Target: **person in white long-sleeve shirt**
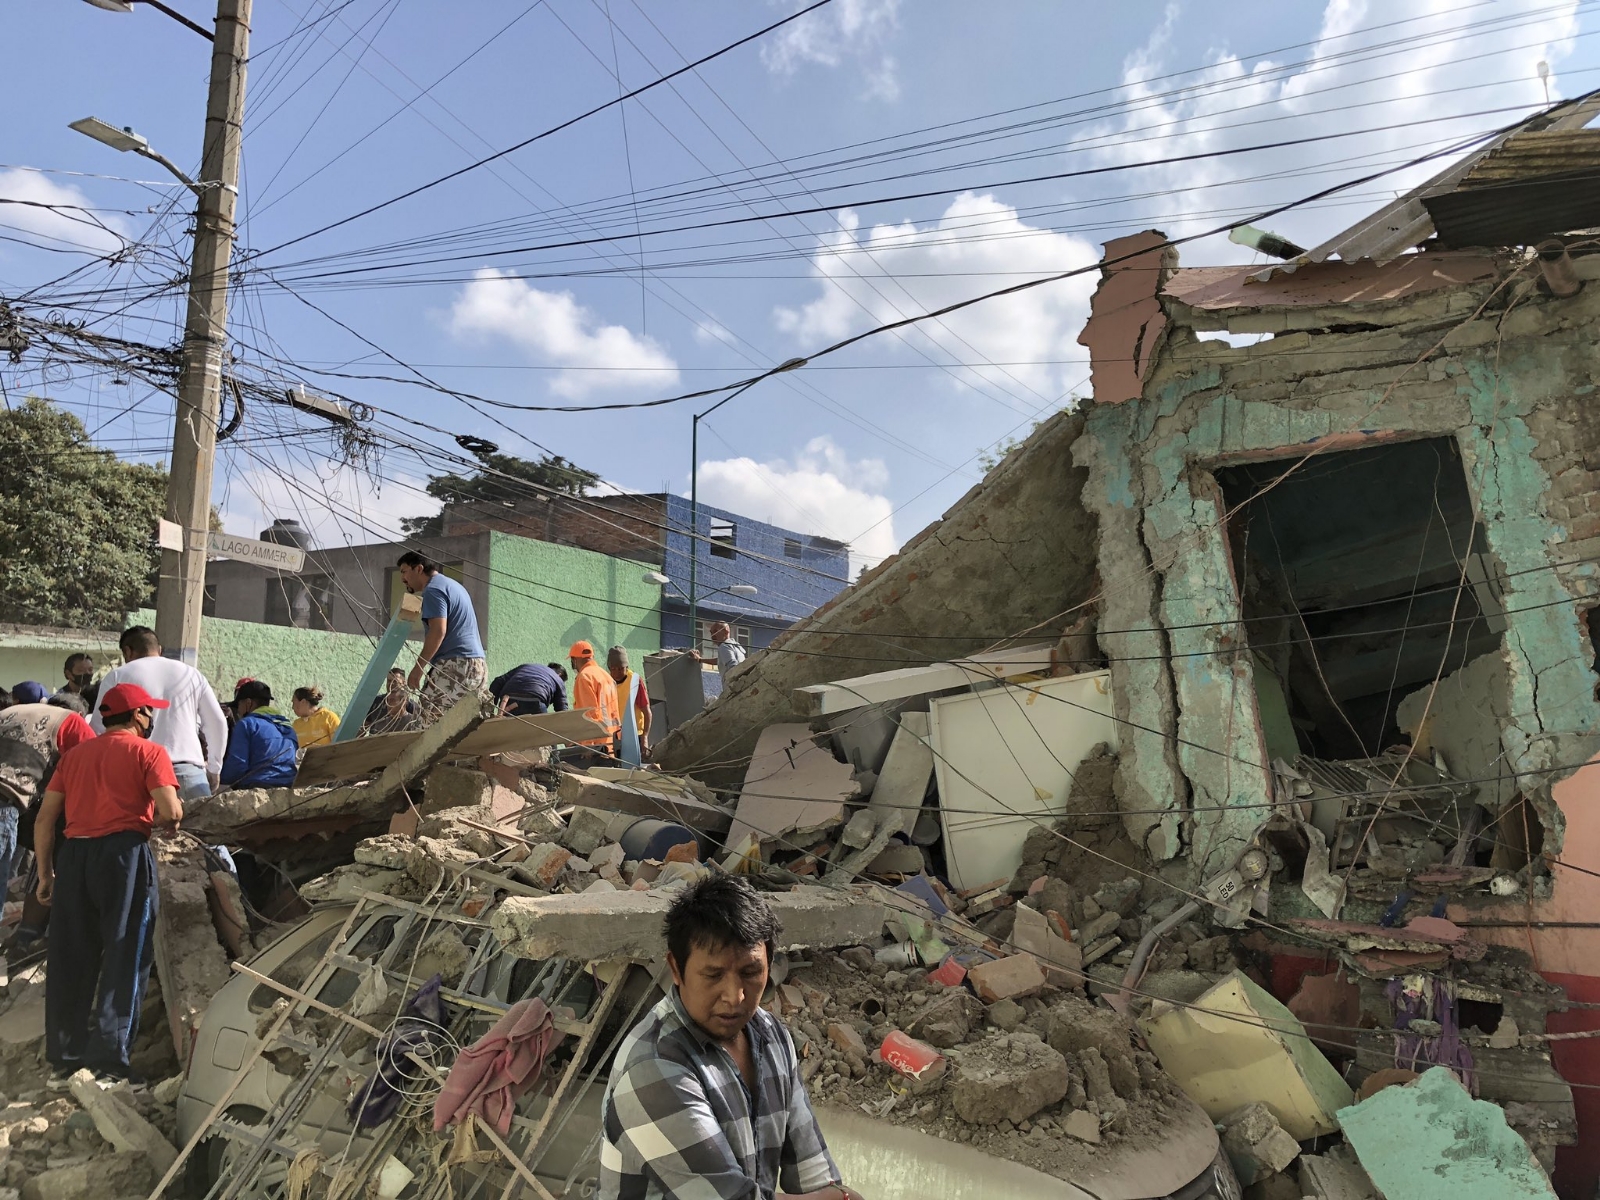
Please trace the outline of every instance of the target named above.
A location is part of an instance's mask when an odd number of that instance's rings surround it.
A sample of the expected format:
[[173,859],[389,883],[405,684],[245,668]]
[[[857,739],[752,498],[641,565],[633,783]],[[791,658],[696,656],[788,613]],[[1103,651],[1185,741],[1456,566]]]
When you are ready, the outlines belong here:
[[[121,683],[133,683],[170,706],[156,713],[150,740],[166,748],[172,761],[183,801],[206,797],[216,789],[228,739],[228,723],[214,691],[201,672],[183,662],[162,657],[162,648],[152,628],[137,626],[124,630],[119,641],[125,663],[109,672],[101,681],[100,695]],[[89,721],[97,735],[104,731],[99,711],[94,711]]]

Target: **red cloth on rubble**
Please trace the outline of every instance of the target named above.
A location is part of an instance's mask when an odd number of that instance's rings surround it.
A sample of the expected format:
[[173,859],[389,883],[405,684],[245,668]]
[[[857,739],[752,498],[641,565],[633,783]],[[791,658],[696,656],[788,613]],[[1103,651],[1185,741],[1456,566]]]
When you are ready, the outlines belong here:
[[554,1028],[552,1015],[543,1001],[534,997],[514,1004],[485,1036],[461,1053],[451,1071],[435,1104],[433,1125],[436,1132],[474,1112],[503,1135],[509,1134],[516,1099],[538,1080],[548,1054],[564,1036]]

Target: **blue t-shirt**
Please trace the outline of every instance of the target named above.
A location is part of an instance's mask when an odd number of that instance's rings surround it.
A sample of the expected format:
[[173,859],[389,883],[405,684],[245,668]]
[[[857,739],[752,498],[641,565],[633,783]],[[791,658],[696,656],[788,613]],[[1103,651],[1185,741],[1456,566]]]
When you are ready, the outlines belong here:
[[433,575],[422,593],[422,616],[424,620],[444,618],[447,624],[444,640],[435,652],[434,659],[483,659],[485,655],[480,639],[475,614],[470,596],[462,585],[440,572]]

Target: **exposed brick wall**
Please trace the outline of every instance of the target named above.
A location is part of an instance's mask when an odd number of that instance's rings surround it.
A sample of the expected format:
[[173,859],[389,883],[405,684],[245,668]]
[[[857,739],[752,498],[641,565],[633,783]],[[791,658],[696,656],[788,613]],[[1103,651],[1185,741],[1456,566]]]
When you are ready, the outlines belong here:
[[664,497],[653,495],[627,495],[576,500],[556,496],[516,502],[515,506],[474,504],[447,506],[443,513],[446,536],[491,530],[553,543],[575,546],[607,555],[660,564],[666,511]]

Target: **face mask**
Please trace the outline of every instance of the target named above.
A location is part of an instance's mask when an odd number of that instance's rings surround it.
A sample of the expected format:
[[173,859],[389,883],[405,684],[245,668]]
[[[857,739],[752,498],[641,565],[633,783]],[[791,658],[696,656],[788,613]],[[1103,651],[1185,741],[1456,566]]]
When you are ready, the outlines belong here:
[[133,723],[134,727],[138,732],[141,739],[147,740],[152,736],[153,730],[153,713],[145,713],[142,729],[137,718]]
[[93,678],[92,673],[74,674],[71,678],[71,683],[76,687],[82,689],[86,688],[91,685]]

